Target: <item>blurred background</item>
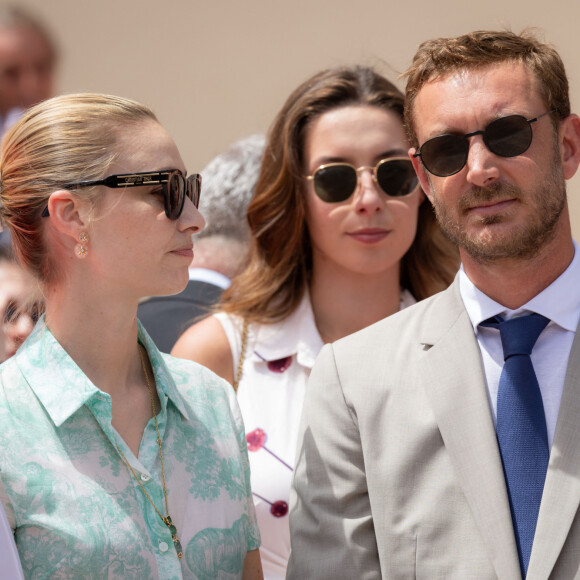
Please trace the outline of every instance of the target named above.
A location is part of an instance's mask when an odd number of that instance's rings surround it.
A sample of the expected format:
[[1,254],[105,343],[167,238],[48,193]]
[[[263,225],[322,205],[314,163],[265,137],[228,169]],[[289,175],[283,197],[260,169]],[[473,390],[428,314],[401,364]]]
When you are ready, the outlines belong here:
[[[573,111],[580,112],[580,51],[579,40],[580,2],[576,0],[541,2],[537,0],[488,0],[481,2],[454,0],[395,2],[388,0],[293,0],[286,2],[275,0],[106,0],[21,0],[17,3],[41,18],[55,38],[60,53],[55,92],[98,91],[134,98],[151,106],[176,141],[189,172],[197,171],[235,140],[253,133],[264,132],[290,92],[302,81],[320,69],[335,65],[360,63],[375,66],[393,81],[407,68],[420,41],[433,37],[457,35],[476,28],[509,28],[517,32],[528,26],[539,28],[543,37],[554,45],[564,60],[570,81]],[[568,186],[575,238],[580,236],[580,176],[575,177]]]

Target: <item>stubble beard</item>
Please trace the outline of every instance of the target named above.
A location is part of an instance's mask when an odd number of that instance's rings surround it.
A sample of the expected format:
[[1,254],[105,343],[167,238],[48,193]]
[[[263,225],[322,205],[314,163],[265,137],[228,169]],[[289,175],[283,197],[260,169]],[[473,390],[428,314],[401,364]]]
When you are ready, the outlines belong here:
[[442,203],[436,187],[432,184],[432,201],[438,221],[443,232],[450,241],[460,247],[476,262],[485,264],[503,259],[530,259],[537,255],[539,250],[554,238],[558,222],[566,203],[566,186],[562,173],[561,162],[559,156],[552,161],[550,174],[538,187],[524,195],[521,189],[515,185],[497,182],[486,188],[474,187],[463,196],[457,206],[458,216],[466,216],[469,208],[485,202],[515,199],[517,204],[523,202],[534,207],[529,223],[503,233],[493,231],[493,226],[509,219],[509,214],[496,214],[479,218],[480,229],[474,233],[466,232],[464,225],[454,214],[449,206]]

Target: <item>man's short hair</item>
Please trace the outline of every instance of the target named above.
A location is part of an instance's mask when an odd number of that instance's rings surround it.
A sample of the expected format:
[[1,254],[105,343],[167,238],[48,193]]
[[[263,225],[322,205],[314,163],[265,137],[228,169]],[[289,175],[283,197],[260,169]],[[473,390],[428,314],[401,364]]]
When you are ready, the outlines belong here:
[[442,78],[461,70],[472,70],[502,63],[520,63],[533,73],[538,81],[540,94],[548,111],[555,109],[561,119],[570,115],[569,86],[563,62],[553,46],[539,40],[529,28],[518,34],[508,31],[476,31],[453,38],[440,38],[423,42],[419,47],[409,68],[402,76],[407,78],[405,105],[405,122],[410,142],[414,148],[418,146],[414,121],[414,108],[415,100],[421,88],[430,81]]
[[195,238],[200,239],[218,235],[245,242],[249,237],[249,230],[246,218],[246,210],[254,192],[260,169],[265,140],[264,135],[252,135],[233,144],[228,150],[214,158],[201,172],[203,180],[199,209],[206,221],[206,226]]

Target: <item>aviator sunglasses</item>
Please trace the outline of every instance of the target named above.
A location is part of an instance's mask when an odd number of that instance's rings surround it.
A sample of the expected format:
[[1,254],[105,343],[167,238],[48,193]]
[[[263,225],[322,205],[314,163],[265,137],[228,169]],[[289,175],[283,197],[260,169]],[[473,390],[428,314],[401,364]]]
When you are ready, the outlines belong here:
[[[198,208],[201,191],[202,178],[200,174],[193,174],[186,178],[179,169],[152,172],[111,175],[102,180],[86,181],[64,185],[64,189],[71,189],[101,185],[111,188],[119,188],[158,185],[162,185],[164,200],[165,215],[171,220],[177,220],[183,211],[186,195],[191,200],[194,206]],[[42,213],[42,217],[49,217],[48,205]]]
[[390,197],[403,197],[411,194],[418,187],[418,179],[409,158],[388,158],[378,162],[376,166],[362,166],[357,168],[347,163],[331,163],[322,165],[316,169],[312,175],[304,177],[308,180],[313,181],[315,193],[323,201],[329,203],[337,203],[347,200],[357,189],[361,172],[367,169],[372,171],[374,181],[385,194]]
[[441,177],[451,176],[461,171],[467,162],[469,150],[469,138],[478,135],[482,135],[483,141],[488,150],[501,157],[514,157],[522,154],[530,147],[533,135],[531,124],[557,110],[553,109],[534,118],[528,119],[520,115],[512,115],[499,118],[493,121],[484,129],[462,135],[446,134],[440,135],[426,141],[412,157],[421,158],[424,167],[432,174]]

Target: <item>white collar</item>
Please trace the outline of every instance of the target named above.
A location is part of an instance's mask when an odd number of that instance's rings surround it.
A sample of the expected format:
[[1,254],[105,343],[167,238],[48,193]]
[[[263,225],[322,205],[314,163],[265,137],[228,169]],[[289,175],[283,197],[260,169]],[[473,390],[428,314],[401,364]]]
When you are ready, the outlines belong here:
[[534,312],[542,315],[567,330],[575,332],[580,320],[580,256],[576,242],[574,241],[574,256],[572,261],[564,272],[546,288],[521,307],[515,310],[509,309],[495,301],[478,289],[468,277],[462,265],[459,274],[460,293],[470,319],[476,333],[479,324],[490,317],[500,315],[504,318],[508,319],[523,313]]
[[225,290],[230,286],[231,280],[223,274],[214,270],[203,268],[189,268],[189,281],[200,281],[215,285]]
[[[256,327],[257,336],[255,342],[258,346],[252,354],[253,360],[272,361],[296,355],[297,361],[305,367],[312,368],[317,357],[324,344],[316,326],[310,299],[309,292],[305,291],[304,295],[297,309],[287,318],[278,323],[270,324],[262,324]],[[408,290],[401,291],[400,310],[414,304],[416,300]]]
[[305,293],[298,307],[291,315],[280,322],[272,324],[262,324],[257,327],[256,348],[252,355],[253,360],[273,361],[295,355],[299,364],[311,369],[324,343],[316,327],[308,290]]

